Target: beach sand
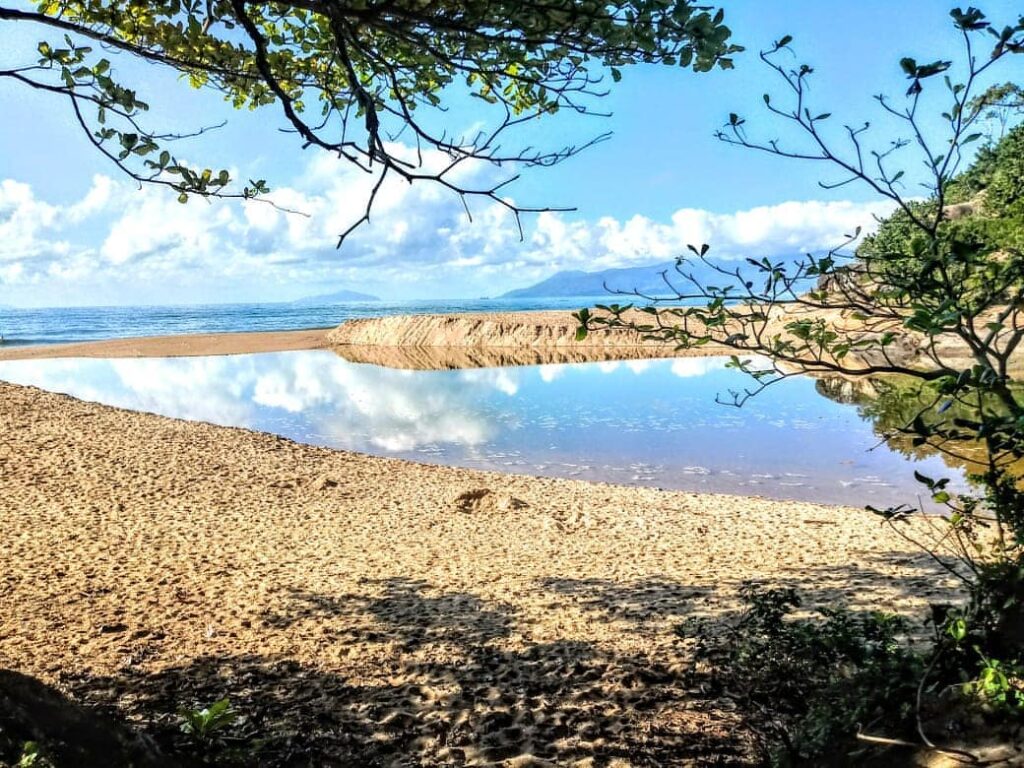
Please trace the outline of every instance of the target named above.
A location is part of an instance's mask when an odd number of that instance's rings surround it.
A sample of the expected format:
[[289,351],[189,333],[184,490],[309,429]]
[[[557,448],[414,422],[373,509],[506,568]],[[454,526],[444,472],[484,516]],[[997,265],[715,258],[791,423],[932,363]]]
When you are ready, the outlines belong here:
[[75,699],[114,710],[167,745],[178,738],[177,709],[227,697],[246,718],[241,729],[264,738],[257,757],[262,765],[376,765],[639,766],[745,764],[749,751],[735,714],[688,681],[689,645],[673,629],[688,617],[730,618],[737,586],[745,580],[797,586],[811,602],[916,613],[931,599],[950,597],[950,586],[926,559],[867,512],[802,503],[670,492],[428,466],[300,445],[275,436],[130,412],[0,383],[0,666],[33,675]]
[[37,345],[0,345],[0,360],[13,360],[63,358],[189,357],[198,356],[227,355],[319,349],[327,347],[327,328],[290,331],[189,334],[151,337],[124,338],[90,342]]

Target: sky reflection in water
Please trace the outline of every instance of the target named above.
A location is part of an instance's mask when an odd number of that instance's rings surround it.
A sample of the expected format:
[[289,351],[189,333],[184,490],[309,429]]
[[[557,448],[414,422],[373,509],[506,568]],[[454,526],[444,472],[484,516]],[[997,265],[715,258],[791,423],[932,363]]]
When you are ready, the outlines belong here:
[[302,442],[444,464],[698,491],[724,492],[839,503],[880,506],[915,500],[921,491],[911,475],[914,468],[936,477],[955,475],[936,458],[914,463],[882,445],[854,407],[833,402],[816,393],[813,380],[795,378],[782,382],[740,408],[716,404],[714,395],[750,385],[744,375],[725,368],[724,358],[699,358],[447,371],[405,371],[347,362],[327,350],[210,358],[22,361],[0,363],[0,378],[126,408],[277,433]]

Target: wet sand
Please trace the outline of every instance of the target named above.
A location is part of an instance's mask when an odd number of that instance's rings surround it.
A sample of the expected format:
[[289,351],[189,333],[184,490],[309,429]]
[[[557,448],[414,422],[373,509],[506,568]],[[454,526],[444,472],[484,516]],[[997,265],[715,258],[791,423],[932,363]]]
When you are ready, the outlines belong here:
[[681,493],[437,467],[300,445],[279,437],[116,409],[0,382],[0,666],[30,674],[77,699],[114,710],[165,744],[180,740],[175,711],[225,697],[247,718],[242,727],[264,738],[258,756],[263,765],[298,764],[305,755],[322,765],[643,766],[746,763],[750,753],[734,713],[688,681],[689,645],[673,629],[689,617],[730,618],[737,586],[745,580],[797,586],[813,602],[916,613],[930,600],[950,597],[949,585],[924,557],[864,511],[793,502]]

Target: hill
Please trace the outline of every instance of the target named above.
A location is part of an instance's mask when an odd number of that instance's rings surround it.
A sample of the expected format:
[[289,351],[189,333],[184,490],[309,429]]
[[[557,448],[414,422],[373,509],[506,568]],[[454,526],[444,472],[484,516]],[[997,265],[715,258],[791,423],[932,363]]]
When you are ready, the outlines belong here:
[[[514,298],[583,297],[609,296],[609,291],[636,291],[651,296],[670,297],[676,294],[667,287],[660,273],[668,270],[670,277],[674,275],[675,261],[670,261],[638,267],[615,268],[591,272],[576,270],[559,271],[550,277],[531,286],[510,291],[498,297],[503,299]],[[702,279],[711,278],[715,273],[712,268],[702,263],[690,263],[686,269],[694,272]],[[674,283],[681,290],[686,290],[685,282],[676,276]]]
[[353,301],[380,301],[380,297],[373,295],[350,290],[340,290],[331,293],[316,295],[301,298],[289,303],[296,304],[326,304],[341,303]]

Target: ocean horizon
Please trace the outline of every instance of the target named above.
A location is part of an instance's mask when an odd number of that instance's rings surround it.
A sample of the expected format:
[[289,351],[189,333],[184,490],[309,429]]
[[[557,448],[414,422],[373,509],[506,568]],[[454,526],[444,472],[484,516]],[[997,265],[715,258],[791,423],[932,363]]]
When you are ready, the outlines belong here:
[[96,341],[120,338],[209,333],[260,331],[266,332],[335,327],[345,321],[354,318],[412,314],[527,311],[534,310],[574,310],[603,299],[611,302],[616,297],[563,297],[499,299],[441,299],[356,301],[337,303],[238,303],[182,305],[104,306],[37,308],[0,308],[0,332],[4,345],[34,345]]

